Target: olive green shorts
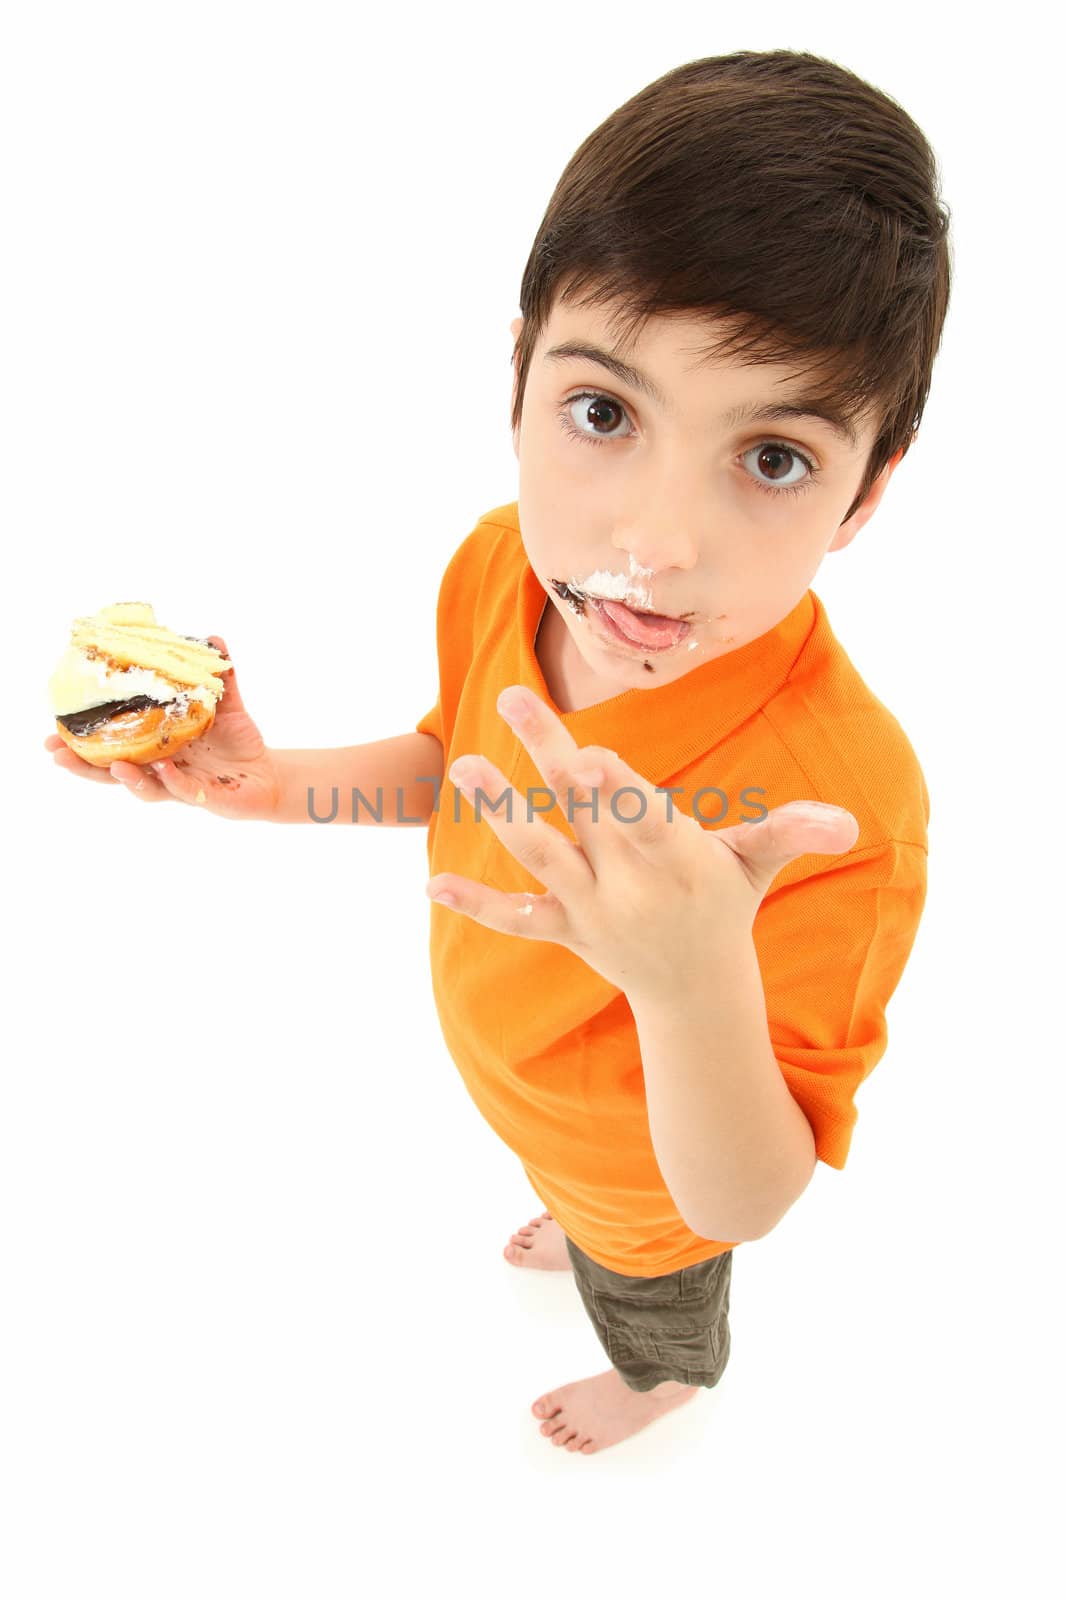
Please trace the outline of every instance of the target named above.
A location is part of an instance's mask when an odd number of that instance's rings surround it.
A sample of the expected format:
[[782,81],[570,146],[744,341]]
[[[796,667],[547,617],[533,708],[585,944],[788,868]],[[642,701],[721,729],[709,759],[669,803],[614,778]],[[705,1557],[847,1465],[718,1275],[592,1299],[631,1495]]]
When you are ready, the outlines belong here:
[[621,1276],[592,1260],[565,1236],[579,1293],[606,1355],[630,1389],[643,1393],[668,1380],[691,1386],[713,1387],[719,1380],[729,1359],[730,1339],[728,1317],[733,1249],[669,1274],[648,1278]]

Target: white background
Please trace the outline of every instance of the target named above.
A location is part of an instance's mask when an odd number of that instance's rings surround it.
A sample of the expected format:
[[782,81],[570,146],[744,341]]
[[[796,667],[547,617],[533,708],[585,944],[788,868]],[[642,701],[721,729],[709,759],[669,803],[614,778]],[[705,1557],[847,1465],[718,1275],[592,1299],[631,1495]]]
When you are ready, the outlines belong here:
[[[821,1594],[1052,1593],[1063,1580],[1049,1520],[1059,1509],[1062,1238],[1054,1226],[1063,1125],[1058,800],[1062,507],[1061,260],[1049,233],[1059,205],[1059,85],[1033,7],[1013,6],[995,34],[948,10],[766,5],[731,23],[705,5],[374,8],[333,4],[38,4],[5,10],[0,39],[2,521],[9,653],[4,829],[9,992],[0,1113],[0,1581],[8,1600],[283,1597],[432,1592],[450,1576],[472,1595]],[[596,124],[655,76],[700,55],[786,47],[829,55],[900,101],[934,145],[952,218],[956,282],[921,436],[855,544],[828,559],[814,583],[852,660],[912,738],[932,795],[928,910],[890,1014],[890,1049],[858,1096],[859,1121],[845,1172],[823,1167],[772,1236],[734,1253],[731,1362],[720,1385],[623,1444],[590,1458],[551,1446],[528,1409],[540,1392],[607,1368],[570,1276],[516,1271],[501,1256],[509,1233],[542,1210],[517,1161],[479,1118],[440,1039],[427,968],[426,834],[420,829],[241,825],[77,780],[52,764],[44,687],[75,617],[120,599],[148,599],[177,632],[224,636],[270,746],[347,746],[410,730],[435,699],[434,603],[445,563],[480,515],[518,494],[509,430],[511,322],[529,246],[562,166]]]

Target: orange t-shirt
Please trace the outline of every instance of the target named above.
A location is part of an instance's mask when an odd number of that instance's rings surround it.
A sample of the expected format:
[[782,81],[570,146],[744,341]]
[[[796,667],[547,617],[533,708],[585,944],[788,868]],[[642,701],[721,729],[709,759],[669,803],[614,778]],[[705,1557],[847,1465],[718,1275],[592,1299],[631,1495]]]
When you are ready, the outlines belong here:
[[[708,827],[728,826],[801,798],[847,807],[861,825],[855,847],[838,856],[805,854],[779,873],[757,911],[752,930],[765,993],[769,1035],[785,1081],[812,1126],[818,1160],[843,1169],[856,1119],[854,1093],[886,1051],[886,1009],[911,951],[926,895],[928,792],[917,758],[898,721],[867,687],[832,632],[823,605],[811,589],[772,631],[660,688],[628,690],[586,709],[560,713],[547,688],[533,646],[547,596],[526,558],[515,502],[485,513],[445,568],[437,603],[438,699],[416,726],[444,745],[444,773],[427,840],[430,875],[449,871],[505,891],[546,892],[497,839],[483,800],[480,817],[447,777],[451,761],[464,754],[485,756],[515,792],[513,816],[523,817],[528,791],[534,805],[547,804],[542,776],[494,704],[505,685],[522,683],[555,711],[579,745],[604,744],[655,786],[681,788],[673,804]],[[613,1272],[643,1278],[669,1273],[721,1253],[737,1241],[711,1241],[692,1232],[680,1215],[658,1167],[651,1140],[636,1027],[625,995],[564,946],[491,931],[453,909],[430,903],[432,985],[445,1043],[481,1115],[519,1158],[536,1195],[580,1249]],[[541,819],[572,838],[564,806],[554,805]]]

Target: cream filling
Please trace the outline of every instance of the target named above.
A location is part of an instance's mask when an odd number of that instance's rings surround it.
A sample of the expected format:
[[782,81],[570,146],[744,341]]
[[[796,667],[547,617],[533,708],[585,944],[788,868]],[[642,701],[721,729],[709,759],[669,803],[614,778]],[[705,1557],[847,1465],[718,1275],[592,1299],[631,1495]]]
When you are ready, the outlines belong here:
[[208,685],[179,685],[149,669],[135,666],[116,668],[100,657],[91,659],[75,646],[69,646],[48,683],[48,699],[53,716],[69,715],[109,702],[145,695],[163,703],[183,697],[186,703],[192,698],[210,706],[216,704],[218,697]]

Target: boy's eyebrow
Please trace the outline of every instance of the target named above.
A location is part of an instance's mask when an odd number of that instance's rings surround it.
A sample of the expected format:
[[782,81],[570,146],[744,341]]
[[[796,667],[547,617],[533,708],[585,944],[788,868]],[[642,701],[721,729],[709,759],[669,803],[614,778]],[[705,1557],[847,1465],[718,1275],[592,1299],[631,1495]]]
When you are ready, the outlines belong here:
[[[841,440],[855,450],[859,442],[856,432],[844,415],[830,406],[806,398],[802,392],[790,400],[738,406],[725,413],[721,420],[724,427],[731,428],[750,421],[771,421],[793,419],[811,419],[821,421]],[[579,340],[568,340],[549,349],[544,356],[545,361],[587,360],[603,367],[620,381],[647,395],[665,410],[670,410],[666,398],[652,380],[630,364],[592,344]]]

